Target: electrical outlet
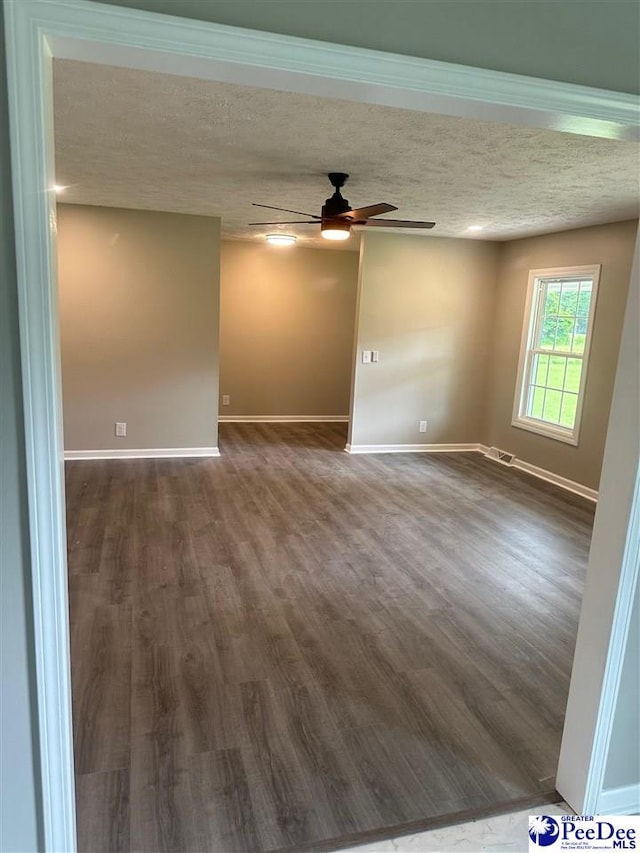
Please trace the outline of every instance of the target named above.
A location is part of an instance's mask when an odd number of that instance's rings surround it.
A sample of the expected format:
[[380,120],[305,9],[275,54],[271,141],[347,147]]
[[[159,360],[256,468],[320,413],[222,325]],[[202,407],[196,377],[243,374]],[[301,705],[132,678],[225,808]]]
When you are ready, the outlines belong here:
[[226,394],[222,394],[222,406],[226,406],[230,405],[230,395]]
[[372,355],[371,351],[367,350],[363,350],[362,353],[362,362],[363,364],[367,364],[371,363],[371,355]]
[[426,433],[427,431],[427,420],[422,420],[420,421],[419,422],[419,432],[422,433]]
[[127,422],[115,422],[115,433],[116,437],[126,437],[127,433]]

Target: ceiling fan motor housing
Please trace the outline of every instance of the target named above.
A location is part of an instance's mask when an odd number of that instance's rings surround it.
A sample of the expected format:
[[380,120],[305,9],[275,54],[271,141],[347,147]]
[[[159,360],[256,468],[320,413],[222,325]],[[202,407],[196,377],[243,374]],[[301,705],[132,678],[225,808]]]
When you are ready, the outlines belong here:
[[340,190],[344,185],[349,176],[345,173],[336,172],[332,172],[327,175],[330,182],[335,189],[334,193],[330,198],[326,199],[321,211],[322,218],[334,216],[347,212],[351,209],[348,200],[344,199],[341,194]]
[[328,198],[322,207],[321,214],[322,218],[331,217],[351,210],[348,200],[344,199],[338,189],[332,197]]

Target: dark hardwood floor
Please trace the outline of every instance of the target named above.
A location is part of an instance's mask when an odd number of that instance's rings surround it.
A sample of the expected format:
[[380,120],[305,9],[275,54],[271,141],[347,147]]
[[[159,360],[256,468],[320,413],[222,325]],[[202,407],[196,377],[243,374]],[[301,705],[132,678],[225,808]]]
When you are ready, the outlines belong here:
[[221,426],[221,459],[68,462],[67,467],[69,570],[79,841],[81,851],[206,851],[210,853],[318,850],[449,820],[551,799],[593,516],[589,503],[473,454],[348,456],[343,425],[225,425]]

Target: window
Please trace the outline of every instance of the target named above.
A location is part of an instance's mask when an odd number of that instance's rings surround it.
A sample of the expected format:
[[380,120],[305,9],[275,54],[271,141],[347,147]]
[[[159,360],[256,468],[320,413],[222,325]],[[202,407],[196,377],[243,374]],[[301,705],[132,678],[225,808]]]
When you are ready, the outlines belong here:
[[530,272],[514,409],[513,425],[577,445],[588,363],[589,350],[600,268],[596,266],[535,270]]

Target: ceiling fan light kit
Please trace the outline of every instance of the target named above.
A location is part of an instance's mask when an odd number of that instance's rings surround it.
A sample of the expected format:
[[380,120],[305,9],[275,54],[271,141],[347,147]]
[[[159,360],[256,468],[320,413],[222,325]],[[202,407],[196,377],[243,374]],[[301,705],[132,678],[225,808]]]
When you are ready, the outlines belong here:
[[344,224],[340,222],[335,222],[328,220],[323,220],[321,227],[321,236],[326,239],[335,241],[348,239],[350,235],[350,228],[348,224]]
[[[423,229],[434,228],[435,222],[399,220],[373,220],[374,217],[397,210],[396,206],[384,202],[355,209],[351,208],[348,200],[342,196],[341,189],[349,177],[347,173],[331,172],[327,175],[334,189],[333,195],[327,199],[322,207],[320,216],[289,209],[254,203],[255,206],[311,217],[307,220],[293,220],[289,221],[248,223],[252,225],[320,225],[322,237],[329,240],[343,240],[348,239],[352,225],[375,227]],[[275,242],[268,240],[270,236],[276,237],[285,235],[266,235],[268,242]],[[285,243],[280,242],[279,245],[291,245],[291,242]]]

